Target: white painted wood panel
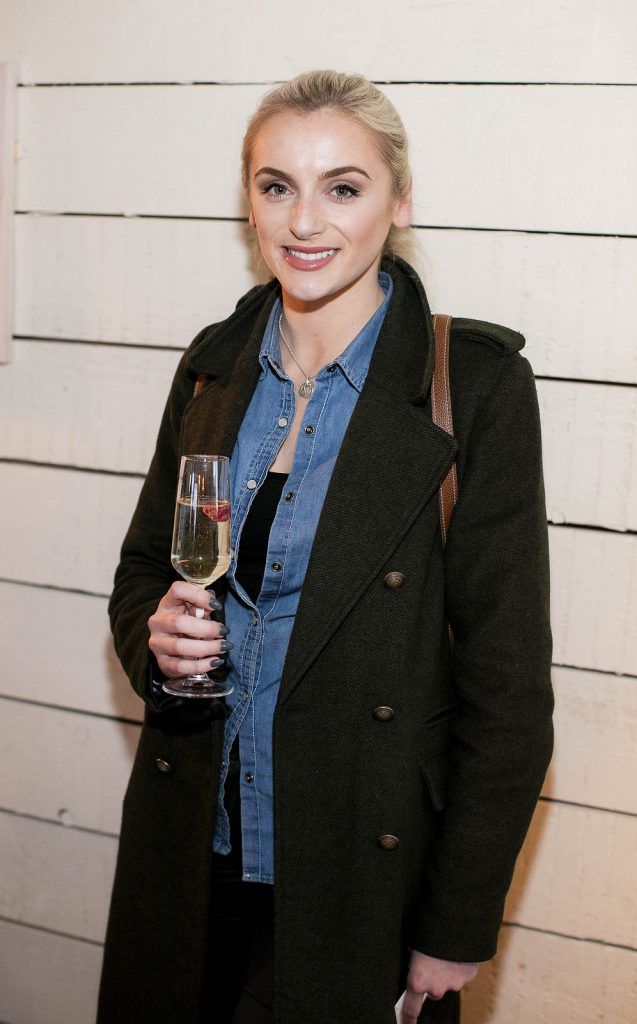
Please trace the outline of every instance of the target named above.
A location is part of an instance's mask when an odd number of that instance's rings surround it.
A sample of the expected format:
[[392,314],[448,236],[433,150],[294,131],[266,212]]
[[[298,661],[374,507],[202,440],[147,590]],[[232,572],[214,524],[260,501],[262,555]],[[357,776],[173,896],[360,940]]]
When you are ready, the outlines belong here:
[[512,927],[503,929],[498,957],[480,968],[477,978],[468,988],[463,998],[463,1023],[470,1024],[634,1024],[637,999],[637,953],[592,942],[579,942],[562,937]]
[[0,920],[0,1017],[5,1024],[93,1024],[95,1018],[102,954],[100,946]]
[[554,720],[555,726],[555,750],[543,791],[544,795],[550,798],[637,814],[637,679],[574,669],[554,668],[552,674],[556,700]]
[[95,473],[32,466],[0,464],[0,491],[8,497],[0,504],[0,562],[3,576],[8,579],[45,584],[106,595],[110,593],[121,544],[134,509],[142,482],[136,478],[123,478]]
[[[140,486],[139,479],[60,469],[5,463],[0,466],[0,491],[17,499],[0,504],[0,561],[5,579],[84,590],[103,595],[109,594],[123,536],[129,522]],[[552,617],[554,632],[554,660],[559,664],[618,672],[637,672],[637,636],[633,625],[637,618],[637,539],[635,535],[572,527],[549,527],[552,570]]]
[[[513,87],[433,85],[383,86],[400,112],[410,136],[415,182],[414,222],[423,225],[634,234],[637,230],[637,202],[633,185],[637,172],[637,147],[626,144],[637,117],[637,93],[628,86],[615,88],[544,86]],[[20,90],[19,137],[23,152],[18,178],[17,209],[24,210],[230,216],[247,215],[239,183],[239,151],[246,120],[265,89],[261,86],[173,86]]]
[[[161,415],[179,355],[173,351],[30,341],[21,341],[16,347],[14,363],[0,372],[0,406],[3,410],[3,430],[0,439],[0,457],[57,464],[145,474],[153,454]],[[544,461],[548,518],[552,521],[601,526],[621,530],[637,528],[637,394],[635,388],[539,380],[538,393],[542,417]]]
[[256,282],[250,268],[250,230],[245,222],[216,222],[154,219],[39,216],[16,216],[16,334],[184,348],[204,325],[224,319],[234,310],[237,300]]
[[[0,681],[0,695],[138,721],[143,718],[144,703],[134,692],[122,670],[112,645],[105,598],[0,582],[0,648],[3,652],[3,669]],[[36,632],[38,641],[25,651],[24,644],[15,639]]]
[[554,641],[553,660],[558,664],[617,672],[637,673],[637,548],[635,536],[578,528],[554,527],[549,529],[551,568],[551,615]]
[[[249,256],[251,230],[242,222],[25,215],[16,217],[16,248],[17,256],[16,333],[20,335],[185,347],[203,325],[228,317],[238,298],[255,283]],[[637,267],[637,240],[498,232],[419,230],[422,274],[432,309],[508,325],[522,331],[528,340],[525,349],[536,374],[637,383],[637,351],[631,314]],[[595,302],[582,301],[593,294]]]
[[0,698],[0,809],[116,835],[120,829],[122,803],[140,731],[138,726],[68,711],[62,711]]
[[102,942],[105,934],[118,845],[116,838],[0,812],[0,917],[84,939]]
[[3,410],[3,427],[0,439],[0,457],[116,471],[146,474],[152,457],[163,409],[180,355],[176,352],[111,346],[21,341],[17,344],[14,363],[0,373],[0,406]]
[[506,7],[484,0],[461,5],[448,2],[398,0],[389,6],[379,3],[304,5],[300,32],[299,6],[290,0],[279,0],[274,19],[258,0],[244,0],[231,10],[209,0],[188,0],[177,9],[171,0],[120,2],[106,8],[97,0],[85,0],[80,9],[70,0],[57,1],[54,14],[46,0],[30,0],[17,4],[4,0],[0,5],[4,16],[3,53],[20,61],[22,82],[137,81],[234,81],[281,80],[312,67],[352,68],[382,80],[593,81],[634,82],[637,19],[631,0],[565,0],[558,4],[540,0],[531,6],[523,0],[507,0]]
[[554,523],[566,522],[622,530],[637,529],[637,388],[592,384],[574,384],[557,381],[543,380],[538,382],[538,396],[542,422],[543,458],[548,518]]
[[542,802],[538,806],[518,862],[505,910],[505,921],[589,939],[637,948],[637,882],[634,869],[635,852],[637,848],[637,817],[559,804]]

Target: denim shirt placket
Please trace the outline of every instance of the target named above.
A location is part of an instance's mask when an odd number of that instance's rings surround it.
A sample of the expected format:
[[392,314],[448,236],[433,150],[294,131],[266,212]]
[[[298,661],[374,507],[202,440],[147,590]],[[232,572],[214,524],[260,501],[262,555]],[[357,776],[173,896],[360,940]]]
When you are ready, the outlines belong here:
[[[231,748],[248,715],[252,718],[251,749],[245,749],[244,739],[245,729],[240,736],[241,777],[250,772],[258,777],[255,744],[255,712],[254,699],[258,688],[263,650],[263,638],[268,615],[274,608],[284,580],[286,556],[297,503],[278,507],[272,526],[261,592],[255,604],[235,578],[236,558],[242,531],[253,500],[280,448],[288,436],[295,409],[294,383],[277,367],[274,371],[279,381],[279,406],[273,429],[266,434],[238,487],[241,497],[233,519],[233,558],[228,574],[230,582],[236,593],[258,618],[254,632],[244,646],[238,673],[242,683],[240,693],[232,696],[230,703],[235,702],[226,725],[219,792],[217,834],[221,844],[219,852],[230,852],[230,826],[223,799]],[[324,368],[316,379],[315,391],[304,413],[299,432],[300,437],[309,417],[316,428],[320,424],[331,392],[334,374]],[[315,432],[307,445],[297,445],[294,462],[286,486],[297,495],[310,465],[317,438]],[[246,796],[254,808],[259,846],[261,834],[258,791],[254,790]],[[276,590],[272,588],[274,578],[269,567],[273,557],[283,565]],[[245,861],[255,860],[261,865],[261,849],[256,852],[244,847]],[[257,487],[250,489],[246,485],[251,478],[257,481]],[[288,421],[283,430],[277,423],[282,417]],[[320,401],[320,411],[315,411]]]

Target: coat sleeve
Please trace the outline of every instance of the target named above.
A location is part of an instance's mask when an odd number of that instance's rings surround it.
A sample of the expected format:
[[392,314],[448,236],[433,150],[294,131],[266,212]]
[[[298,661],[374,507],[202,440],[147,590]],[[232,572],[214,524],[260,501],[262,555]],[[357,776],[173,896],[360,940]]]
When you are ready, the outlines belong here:
[[[172,531],[179,460],[179,436],[183,411],[193,395],[194,381],[186,368],[191,350],[205,332],[201,332],[180,360],[162,418],[154,455],[131,522],[122,546],[120,561],[115,573],[113,590],[109,603],[109,614],[116,652],[136,693],[156,711],[164,704],[178,699],[156,694],[156,687],[152,686],[153,663],[148,646],[148,620],[173,581],[179,578],[170,563]],[[161,677],[155,665],[155,676]]]
[[553,747],[551,666],[552,642],[549,613],[549,559],[539,411],[533,371],[528,361],[517,353],[502,357],[502,368],[471,430],[458,497],[445,548],[446,611],[454,636],[451,664],[459,709],[453,725],[445,801],[440,830],[426,865],[421,899],[414,915],[410,935],[410,947],[442,959],[469,962],[487,961],[495,954],[506,894],[545,776]]

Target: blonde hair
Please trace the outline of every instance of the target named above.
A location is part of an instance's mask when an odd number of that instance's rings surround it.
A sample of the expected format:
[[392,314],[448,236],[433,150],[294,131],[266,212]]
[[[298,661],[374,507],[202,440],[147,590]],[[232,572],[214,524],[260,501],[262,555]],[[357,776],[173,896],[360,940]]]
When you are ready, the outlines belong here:
[[[402,120],[390,100],[361,74],[338,72],[334,70],[313,70],[302,74],[266,92],[248,122],[241,149],[241,172],[243,188],[248,193],[251,157],[256,139],[266,121],[277,114],[290,111],[306,114],[326,108],[335,109],[351,117],[370,133],[378,148],[380,155],[390,172],[393,194],[397,199],[407,196],[412,179],[408,150],[408,140]],[[418,247],[413,227],[399,228],[392,224],[383,247],[383,255],[393,259],[398,256],[412,263],[417,261]],[[260,255],[257,239],[255,251]]]

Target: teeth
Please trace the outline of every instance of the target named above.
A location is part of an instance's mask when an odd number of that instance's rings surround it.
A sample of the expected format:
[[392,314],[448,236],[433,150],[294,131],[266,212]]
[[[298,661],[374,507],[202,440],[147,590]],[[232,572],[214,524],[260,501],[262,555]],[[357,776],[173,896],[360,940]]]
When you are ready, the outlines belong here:
[[288,247],[289,252],[296,257],[309,262],[325,259],[334,253],[337,250],[333,249],[325,250],[321,252],[311,253],[302,252]]

